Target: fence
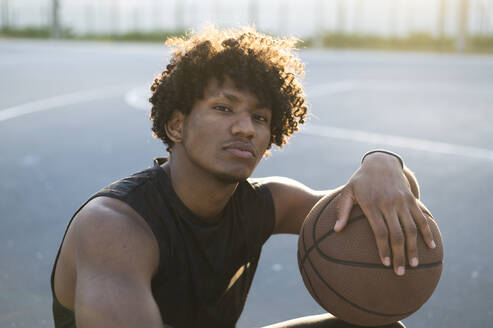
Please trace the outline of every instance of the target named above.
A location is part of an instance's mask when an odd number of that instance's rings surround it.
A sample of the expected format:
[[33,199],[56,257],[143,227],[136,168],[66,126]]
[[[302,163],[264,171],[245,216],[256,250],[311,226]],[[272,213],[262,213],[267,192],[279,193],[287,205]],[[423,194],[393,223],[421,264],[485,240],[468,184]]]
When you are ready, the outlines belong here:
[[198,28],[206,22],[213,22],[222,26],[235,26],[244,24],[255,23],[258,29],[275,34],[284,34],[306,37],[329,31],[347,34],[390,36],[404,36],[417,32],[425,32],[435,36],[455,36],[465,31],[471,35],[493,35],[493,0],[302,0],[239,0],[235,1],[221,0],[34,0],[0,0],[1,24],[2,28],[23,27],[42,27],[51,26],[53,21],[53,4],[59,2],[58,15],[61,27],[68,28],[76,34],[103,33],[117,34],[132,31],[173,30],[185,28]]

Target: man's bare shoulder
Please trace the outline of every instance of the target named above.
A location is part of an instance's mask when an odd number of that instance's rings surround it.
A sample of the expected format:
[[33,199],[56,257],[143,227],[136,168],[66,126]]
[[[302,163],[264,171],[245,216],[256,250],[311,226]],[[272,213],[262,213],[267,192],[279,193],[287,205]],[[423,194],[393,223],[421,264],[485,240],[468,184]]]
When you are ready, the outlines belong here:
[[93,281],[88,286],[94,283],[94,277],[105,279],[110,276],[114,280],[124,276],[124,281],[131,281],[150,282],[159,265],[159,248],[152,232],[141,216],[137,213],[127,204],[117,199],[106,197],[97,197],[88,202],[77,214],[70,225],[62,245],[60,255],[57,262],[54,280],[54,287],[56,296],[63,305],[70,309],[74,309],[76,284],[83,285],[87,281]]
[[157,242],[149,226],[139,214],[126,203],[117,199],[108,197],[97,197],[87,203],[75,217],[71,228],[75,253],[77,258],[104,262],[110,265],[113,260],[123,263],[128,261],[121,261],[123,257],[132,258],[147,267],[152,266],[156,270],[159,260],[159,250]]
[[117,229],[114,234],[123,233],[128,230],[136,233],[141,231],[144,235],[149,233],[152,237],[152,232],[145,220],[128,204],[116,198],[101,196],[102,197],[97,197],[88,202],[76,215],[73,224],[75,229],[91,229],[95,230],[100,229]]

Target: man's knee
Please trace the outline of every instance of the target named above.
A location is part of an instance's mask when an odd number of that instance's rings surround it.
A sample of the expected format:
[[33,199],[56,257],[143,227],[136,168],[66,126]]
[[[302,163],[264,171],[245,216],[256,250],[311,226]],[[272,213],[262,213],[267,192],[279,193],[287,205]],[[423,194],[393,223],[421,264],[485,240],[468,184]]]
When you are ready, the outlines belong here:
[[[327,314],[315,315],[308,316],[290,320],[278,323],[264,327],[265,328],[362,328],[362,326],[354,325],[339,319],[328,313]],[[376,328],[405,328],[405,325],[399,321],[387,325],[375,327]]]

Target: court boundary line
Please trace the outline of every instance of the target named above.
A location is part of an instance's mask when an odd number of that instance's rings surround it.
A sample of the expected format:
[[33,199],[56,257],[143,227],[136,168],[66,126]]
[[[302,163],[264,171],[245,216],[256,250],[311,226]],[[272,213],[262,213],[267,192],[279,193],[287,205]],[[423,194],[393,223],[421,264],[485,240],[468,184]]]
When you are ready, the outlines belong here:
[[[359,130],[347,129],[308,123],[300,129],[300,134],[318,137],[346,140],[381,146],[386,146],[404,148],[420,151],[488,160],[493,162],[493,150],[477,147],[460,145],[449,143],[416,138],[382,134]],[[140,87],[125,85],[121,85],[69,93],[26,103],[0,110],[0,122],[19,117],[28,114],[86,102],[115,97],[122,95],[126,104],[134,108],[143,110],[135,101],[129,101],[135,94]],[[357,90],[357,84],[349,79],[335,82],[312,86],[314,92],[309,94],[313,97],[327,96]]]
[[114,86],[102,88],[87,90],[64,94],[38,100],[17,105],[0,110],[0,122],[5,121],[29,114],[57,108],[65,106],[78,104],[103,99],[115,97],[119,96],[125,93],[132,86],[126,85],[122,85],[118,86]]
[[381,146],[386,146],[404,148],[420,151],[450,155],[482,159],[493,161],[493,150],[478,147],[466,146],[448,143],[415,138],[368,132],[362,130],[344,129],[331,126],[319,125],[307,123],[300,131],[301,134],[312,136],[346,140]]

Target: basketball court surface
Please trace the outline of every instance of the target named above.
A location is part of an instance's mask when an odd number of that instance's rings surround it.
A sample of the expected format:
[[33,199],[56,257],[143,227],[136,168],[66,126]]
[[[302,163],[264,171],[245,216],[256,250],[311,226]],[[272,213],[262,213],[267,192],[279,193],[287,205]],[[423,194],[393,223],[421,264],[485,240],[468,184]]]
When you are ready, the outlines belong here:
[[[344,184],[358,167],[362,155],[372,148],[386,148],[399,153],[420,180],[423,201],[433,213],[442,233],[445,253],[441,280],[434,294],[420,310],[403,322],[410,328],[427,327],[488,327],[493,323],[493,260],[492,256],[493,168],[493,57],[406,53],[304,50],[299,53],[306,63],[305,87],[312,110],[309,122],[283,150],[274,149],[273,154],[259,165],[253,176],[281,175],[296,179],[315,189],[328,189]],[[115,180],[151,166],[153,158],[166,155],[165,146],[151,136],[149,117],[148,88],[154,76],[162,71],[169,57],[168,50],[162,45],[104,44],[0,40],[0,327],[52,327],[49,278],[53,261],[67,223],[75,210],[94,192]],[[305,288],[298,270],[296,255],[297,236],[272,236],[265,245],[256,277],[238,327],[256,327],[300,316],[323,312]]]

